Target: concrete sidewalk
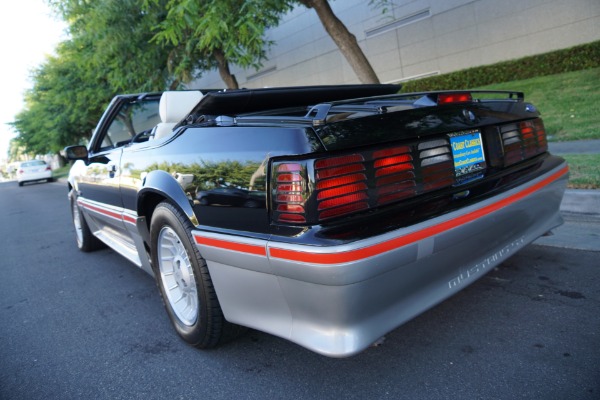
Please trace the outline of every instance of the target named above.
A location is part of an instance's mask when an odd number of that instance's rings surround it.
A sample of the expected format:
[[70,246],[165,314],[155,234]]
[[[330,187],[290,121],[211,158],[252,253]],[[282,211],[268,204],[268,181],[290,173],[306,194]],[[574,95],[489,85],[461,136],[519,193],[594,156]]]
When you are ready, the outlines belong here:
[[548,142],[549,151],[553,154],[559,155],[564,154],[596,154],[600,153],[600,139],[595,139],[591,140],[581,140],[565,142]]
[[[561,207],[561,212],[572,214],[580,214],[589,216],[593,218],[600,218],[600,190],[567,189]],[[572,154],[600,154],[600,139],[583,140],[564,142],[548,142],[550,152],[555,155]]]
[[567,189],[561,204],[561,211],[566,213],[586,215],[592,218],[598,218],[600,221],[600,190],[569,189]]

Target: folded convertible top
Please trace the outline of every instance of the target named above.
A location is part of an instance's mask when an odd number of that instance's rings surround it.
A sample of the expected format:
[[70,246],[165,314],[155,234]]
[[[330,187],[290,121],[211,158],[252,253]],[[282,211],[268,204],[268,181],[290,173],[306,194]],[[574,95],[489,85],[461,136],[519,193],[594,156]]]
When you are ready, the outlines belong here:
[[206,115],[235,115],[272,109],[282,108],[301,107],[326,102],[357,98],[394,94],[399,92],[401,85],[381,84],[361,85],[345,85],[286,87],[230,90],[217,92],[208,92],[190,113],[195,116]]

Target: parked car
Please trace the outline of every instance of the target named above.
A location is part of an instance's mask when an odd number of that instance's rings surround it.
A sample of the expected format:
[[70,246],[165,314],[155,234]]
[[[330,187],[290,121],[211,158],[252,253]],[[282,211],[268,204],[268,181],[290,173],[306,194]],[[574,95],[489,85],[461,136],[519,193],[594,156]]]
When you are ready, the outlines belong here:
[[46,162],[42,160],[31,160],[22,162],[17,166],[16,173],[17,181],[19,186],[23,186],[24,183],[29,182],[42,181],[51,182],[53,181],[52,170],[50,166]]
[[321,354],[342,358],[364,350],[386,333],[466,287],[543,234],[563,223],[558,209],[567,183],[568,167],[562,158],[549,154],[543,122],[536,108],[519,92],[437,92],[398,94],[398,85],[352,85],[212,91],[171,92],[116,96],[102,117],[88,146],[66,147],[66,156],[75,162],[68,176],[69,194],[78,247],[87,252],[106,244],[156,278],[168,315],[177,333],[188,343],[199,348],[214,347],[249,327],[280,336]]
[[228,187],[219,187],[214,189],[208,190],[198,191],[196,197],[201,205],[215,205],[241,207],[260,207],[264,202],[265,192],[252,192],[248,190]]

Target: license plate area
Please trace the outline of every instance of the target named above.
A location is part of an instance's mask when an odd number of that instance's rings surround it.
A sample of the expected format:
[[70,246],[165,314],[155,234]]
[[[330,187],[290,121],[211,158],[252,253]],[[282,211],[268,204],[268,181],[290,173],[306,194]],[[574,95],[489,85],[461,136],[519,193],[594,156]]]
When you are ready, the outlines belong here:
[[486,163],[481,132],[478,130],[470,130],[453,133],[448,135],[450,141],[454,163],[454,168],[456,184],[460,185],[478,179],[482,178],[486,167]]

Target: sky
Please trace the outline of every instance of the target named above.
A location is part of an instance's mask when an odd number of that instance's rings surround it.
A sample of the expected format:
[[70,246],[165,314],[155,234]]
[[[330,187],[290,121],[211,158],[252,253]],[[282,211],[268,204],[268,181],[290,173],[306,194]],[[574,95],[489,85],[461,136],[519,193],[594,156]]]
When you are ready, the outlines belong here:
[[0,96],[0,164],[6,159],[10,139],[16,136],[14,132],[7,124],[14,121],[14,117],[24,107],[23,98],[24,92],[33,86],[30,77],[30,71],[43,63],[47,56],[53,54],[56,45],[67,38],[65,31],[66,27],[63,21],[53,15],[47,5],[45,0],[18,0],[4,3],[0,15],[0,52],[2,59],[0,66],[0,88],[2,92]]

